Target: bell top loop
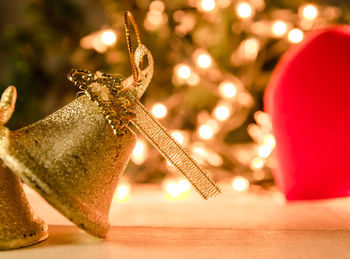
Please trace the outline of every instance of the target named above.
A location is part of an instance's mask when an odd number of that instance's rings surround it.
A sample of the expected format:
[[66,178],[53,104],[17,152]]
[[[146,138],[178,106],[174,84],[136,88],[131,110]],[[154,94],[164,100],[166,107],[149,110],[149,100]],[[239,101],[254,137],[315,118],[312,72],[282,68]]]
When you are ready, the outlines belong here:
[[142,45],[141,44],[141,41],[139,29],[137,24],[131,12],[130,11],[126,11],[124,15],[124,21],[127,44],[130,60],[131,64],[132,72],[135,84],[139,79],[139,75],[135,62],[134,58],[134,54],[131,40],[129,19],[134,29],[136,35],[138,46]]
[[[132,72],[132,77],[127,78],[123,83],[124,87],[134,91],[134,96],[137,100],[141,97],[147,88],[153,76],[154,62],[151,52],[147,48],[146,46],[141,43],[141,39],[139,29],[137,24],[131,12],[127,11],[124,16],[125,22],[125,30],[128,49],[131,64]],[[135,32],[138,45],[134,53],[132,45],[130,31],[130,26],[129,19]],[[142,64],[144,56],[147,56],[148,65],[146,69],[141,69]]]

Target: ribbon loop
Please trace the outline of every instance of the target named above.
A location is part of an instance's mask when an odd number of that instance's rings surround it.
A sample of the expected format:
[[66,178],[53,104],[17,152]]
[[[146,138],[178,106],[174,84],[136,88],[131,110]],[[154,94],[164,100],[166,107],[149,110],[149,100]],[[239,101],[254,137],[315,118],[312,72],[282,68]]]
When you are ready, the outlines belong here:
[[[140,44],[136,49],[134,57],[135,66],[137,70],[138,74],[138,80],[136,83],[133,76],[131,76],[124,80],[123,85],[126,88],[131,90],[135,90],[135,94],[134,95],[136,99],[140,99],[150,83],[153,76],[154,66],[154,62],[153,57],[151,53],[144,44]],[[147,56],[148,64],[147,68],[146,68],[142,70],[140,66],[142,65],[142,61],[144,56]]]
[[126,13],[125,11],[124,20],[125,30],[127,42],[128,50],[131,64],[132,72],[135,84],[139,79],[139,77],[138,70],[135,63],[134,54],[131,40],[130,29],[129,20],[130,20],[135,32],[138,44],[138,46],[141,45],[141,40],[138,26],[131,12],[127,11]]
[[[138,99],[141,97],[147,88],[153,76],[154,62],[152,55],[145,45],[142,44],[139,30],[138,26],[131,12],[127,11],[124,16],[125,31],[128,49],[131,66],[132,72],[132,78],[127,78],[123,84],[125,88],[131,89],[132,85],[134,87],[133,91],[135,94],[135,98]],[[138,46],[137,47],[135,53],[134,53],[132,44],[131,39],[130,28],[129,19],[135,31]],[[147,56],[148,62],[148,67],[143,70],[141,68],[143,61],[143,56]]]

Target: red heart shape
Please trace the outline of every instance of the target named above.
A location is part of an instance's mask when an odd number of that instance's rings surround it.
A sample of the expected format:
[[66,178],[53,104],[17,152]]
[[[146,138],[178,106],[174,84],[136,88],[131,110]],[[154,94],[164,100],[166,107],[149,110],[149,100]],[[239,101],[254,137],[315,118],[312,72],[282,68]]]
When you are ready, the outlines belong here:
[[276,153],[278,164],[274,174],[277,184],[289,200],[308,199],[318,199],[348,196],[350,192],[350,43],[350,26],[341,26],[311,33],[304,42],[291,48],[287,51],[278,64],[266,89],[264,102],[266,111],[271,115],[276,143]]

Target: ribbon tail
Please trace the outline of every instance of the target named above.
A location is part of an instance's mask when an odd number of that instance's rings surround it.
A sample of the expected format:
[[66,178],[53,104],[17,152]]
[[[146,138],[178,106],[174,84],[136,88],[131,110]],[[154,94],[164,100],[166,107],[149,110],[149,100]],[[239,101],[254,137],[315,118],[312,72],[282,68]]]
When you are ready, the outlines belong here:
[[219,188],[216,184],[210,177],[186,151],[176,141],[169,133],[163,125],[147,111],[147,109],[138,100],[134,99],[135,104],[134,109],[135,116],[131,121],[135,126],[147,139],[162,155],[165,159],[173,165],[177,170],[183,174],[204,199],[207,199],[216,195],[221,192]]

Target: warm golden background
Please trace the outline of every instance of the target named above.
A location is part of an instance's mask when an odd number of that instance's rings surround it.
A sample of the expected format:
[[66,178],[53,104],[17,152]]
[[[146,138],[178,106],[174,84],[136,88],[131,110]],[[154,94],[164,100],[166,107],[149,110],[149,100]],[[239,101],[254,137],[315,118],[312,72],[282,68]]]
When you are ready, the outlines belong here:
[[[283,53],[292,45],[302,42],[308,31],[336,24],[348,24],[350,19],[349,13],[350,1],[331,1],[247,0],[163,0],[114,1],[110,0],[30,0],[24,1],[14,0],[0,2],[0,83],[2,92],[9,84],[17,86],[19,95],[15,113],[8,126],[13,129],[24,126],[49,114],[74,99],[78,90],[66,78],[68,71],[73,68],[96,70],[129,76],[131,73],[124,33],[123,16],[125,10],[131,10],[140,26],[143,43],[152,51],[155,61],[155,74],[152,82],[142,101],[172,132],[175,136],[218,181],[233,180],[233,189],[243,190],[256,185],[267,187],[274,183],[270,174],[275,164],[272,153],[275,144],[268,117],[263,111],[262,97],[272,71]],[[131,182],[160,182],[177,176],[157,152],[140,137],[126,175]]]

